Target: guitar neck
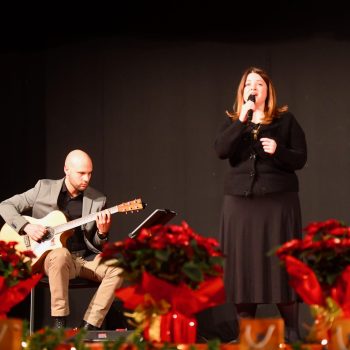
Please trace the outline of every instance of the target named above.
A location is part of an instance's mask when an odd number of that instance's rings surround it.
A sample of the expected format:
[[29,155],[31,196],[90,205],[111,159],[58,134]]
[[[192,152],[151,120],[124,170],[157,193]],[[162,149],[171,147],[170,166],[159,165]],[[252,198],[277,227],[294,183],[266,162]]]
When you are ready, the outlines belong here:
[[[73,229],[77,227],[96,220],[97,216],[97,215],[102,212],[95,212],[83,217],[79,218],[73,220],[54,227],[55,234],[57,234]],[[106,209],[112,214],[116,213],[120,210],[118,210],[118,206],[113,206],[113,207]]]

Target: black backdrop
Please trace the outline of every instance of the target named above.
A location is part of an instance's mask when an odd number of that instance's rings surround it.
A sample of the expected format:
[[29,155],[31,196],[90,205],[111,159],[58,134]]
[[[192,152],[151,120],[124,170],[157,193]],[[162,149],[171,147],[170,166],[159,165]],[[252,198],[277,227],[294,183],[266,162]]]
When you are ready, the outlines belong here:
[[156,6],[148,7],[144,4],[135,10],[123,9],[111,13],[106,8],[88,9],[89,17],[66,13],[65,21],[59,22],[59,16],[40,18],[32,14],[29,20],[21,16],[21,26],[7,27],[2,36],[2,49],[0,55],[0,103],[2,132],[1,147],[2,166],[0,200],[33,186],[39,177],[62,178],[64,157],[70,149],[81,148],[89,152],[94,161],[93,185],[107,194],[112,205],[140,196],[148,205],[145,211],[127,216],[115,214],[111,239],[121,239],[154,209],[166,207],[177,211],[178,215],[172,222],[186,221],[198,232],[206,236],[217,237],[223,180],[226,164],[216,158],[212,147],[216,132],[226,110],[231,108],[236,87],[243,70],[250,65],[266,68],[276,85],[279,104],[288,104],[306,132],[309,154],[307,166],[299,172],[301,201],[304,223],[336,217],[350,223],[348,174],[350,169],[349,113],[350,37],[345,21],[346,12],[336,7],[320,9],[311,2],[306,5],[283,1],[247,10],[244,6],[235,8],[209,4],[178,7],[171,1],[162,15],[155,15]]

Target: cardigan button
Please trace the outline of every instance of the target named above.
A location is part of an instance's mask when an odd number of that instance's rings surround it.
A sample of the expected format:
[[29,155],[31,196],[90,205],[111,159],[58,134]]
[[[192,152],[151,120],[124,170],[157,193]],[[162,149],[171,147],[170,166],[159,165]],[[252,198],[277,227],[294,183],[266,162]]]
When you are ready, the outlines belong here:
[[256,154],[255,153],[251,153],[249,159],[251,160],[255,160],[256,158]]

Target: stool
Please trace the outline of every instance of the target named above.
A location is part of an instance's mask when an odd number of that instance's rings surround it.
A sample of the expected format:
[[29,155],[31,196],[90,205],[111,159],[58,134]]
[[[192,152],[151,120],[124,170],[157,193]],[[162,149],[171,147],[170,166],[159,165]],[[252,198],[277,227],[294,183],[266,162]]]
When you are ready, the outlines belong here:
[[[29,334],[32,335],[34,331],[35,311],[35,288],[41,285],[45,287],[49,287],[49,280],[47,276],[45,276],[38,282],[37,286],[31,289],[30,300],[30,304],[29,327]],[[77,278],[71,279],[69,282],[69,289],[84,288],[97,288],[100,284],[100,282],[98,282],[78,277]]]

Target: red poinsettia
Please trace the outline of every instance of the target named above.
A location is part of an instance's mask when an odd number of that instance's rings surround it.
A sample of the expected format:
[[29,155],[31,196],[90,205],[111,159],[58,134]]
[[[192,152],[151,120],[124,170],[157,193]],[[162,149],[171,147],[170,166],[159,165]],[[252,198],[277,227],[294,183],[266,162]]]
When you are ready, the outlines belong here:
[[350,263],[350,228],[343,223],[334,219],[321,222],[311,222],[305,229],[305,235],[303,239],[295,239],[287,242],[280,247],[276,252],[277,255],[283,262],[287,256],[292,256],[304,262],[315,274],[320,284],[325,288],[334,284],[336,280]]
[[176,285],[183,283],[194,290],[205,280],[211,277],[223,276],[223,256],[218,243],[214,238],[209,238],[203,237],[192,230],[185,221],[180,225],[167,225],[169,226],[158,225],[142,230],[136,238],[127,238],[126,240],[113,243],[106,244],[101,255],[103,260],[110,260],[115,259],[115,265],[123,269],[122,276],[127,280],[134,283],[140,283],[144,271],[160,279]]
[[310,328],[309,334],[307,340],[313,342],[328,338],[333,321],[337,318],[341,317],[350,318],[350,227],[338,220],[332,219],[321,222],[312,222],[304,228],[305,236],[301,239],[294,239],[285,243],[275,251],[288,273],[290,284],[305,303],[310,305],[311,312],[315,320],[314,324]]
[[321,222],[312,222],[304,228],[305,234],[304,239],[294,239],[287,242],[277,249],[276,254],[283,263],[290,277],[290,284],[307,304],[315,304],[325,306],[327,303],[327,298],[332,298],[342,310],[345,316],[350,315],[350,227],[338,220],[331,219]]
[[131,285],[116,291],[116,296],[122,300],[126,308],[135,310],[131,316],[135,321],[139,330],[143,332],[145,339],[164,342],[183,342],[194,343],[196,336],[196,322],[192,315],[202,310],[224,302],[225,298],[222,278],[223,272],[223,255],[216,240],[212,238],[205,238],[193,231],[185,221],[180,225],[157,225],[147,229],[143,229],[136,238],[129,238],[123,241],[105,245],[102,255],[102,260],[119,267],[123,270],[122,275]]
[[7,313],[11,310],[12,307],[20,302],[25,298],[40,279],[42,275],[38,274],[32,275],[31,266],[31,259],[35,257],[32,251],[18,251],[16,248],[17,242],[6,242],[0,240],[0,301],[1,299],[0,308],[0,318],[6,318]]

